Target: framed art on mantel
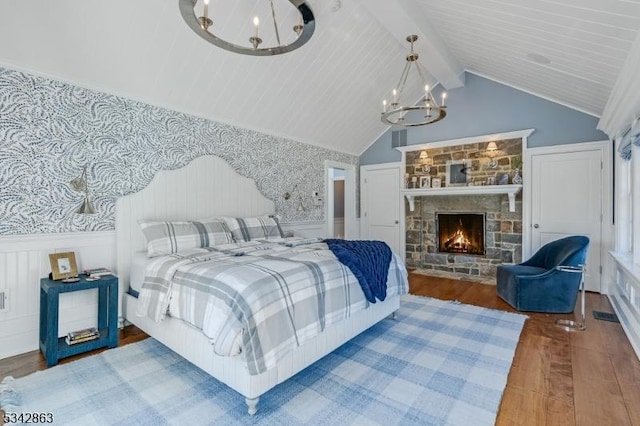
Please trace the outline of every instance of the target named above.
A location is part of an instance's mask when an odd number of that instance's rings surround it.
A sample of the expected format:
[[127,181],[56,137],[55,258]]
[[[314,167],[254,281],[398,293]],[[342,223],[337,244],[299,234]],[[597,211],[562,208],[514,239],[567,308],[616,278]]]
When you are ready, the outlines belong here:
[[76,277],[78,274],[77,266],[74,252],[66,252],[64,253],[57,253],[49,254],[49,258],[52,272],[52,279],[55,280],[67,279],[72,277]]
[[446,163],[446,187],[455,186],[466,186],[469,181],[470,168],[467,162],[463,160],[459,161],[453,161],[451,160]]
[[420,179],[420,188],[430,188],[430,176],[421,176]]

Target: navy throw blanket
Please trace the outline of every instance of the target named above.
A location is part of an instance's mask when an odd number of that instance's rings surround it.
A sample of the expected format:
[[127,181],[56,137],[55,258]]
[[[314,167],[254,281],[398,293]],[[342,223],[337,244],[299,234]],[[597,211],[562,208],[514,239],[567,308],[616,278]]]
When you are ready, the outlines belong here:
[[381,301],[385,300],[386,296],[388,271],[392,255],[391,250],[387,244],[381,241],[368,241],[356,240],[358,241],[335,239],[326,239],[325,242],[341,263],[347,266],[357,278],[364,293],[367,300],[372,303],[376,303],[376,297]]

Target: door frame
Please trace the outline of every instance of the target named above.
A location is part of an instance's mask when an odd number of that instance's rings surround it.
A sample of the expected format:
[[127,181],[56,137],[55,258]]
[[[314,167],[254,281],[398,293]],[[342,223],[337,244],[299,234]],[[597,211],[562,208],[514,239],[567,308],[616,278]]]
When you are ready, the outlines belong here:
[[355,239],[359,237],[356,216],[356,166],[352,164],[338,162],[330,160],[325,160],[324,164],[325,176],[325,192],[326,196],[325,209],[325,235],[329,236],[333,239],[334,216],[333,218],[334,204],[333,196],[328,196],[333,193],[333,188],[330,188],[333,182],[330,177],[329,172],[330,167],[345,170],[344,207],[344,239]]
[[368,172],[381,169],[388,169],[397,168],[399,178],[397,183],[399,190],[398,194],[399,196],[398,203],[400,206],[400,212],[398,232],[399,232],[399,245],[401,249],[399,255],[404,262],[406,259],[406,246],[405,223],[406,208],[402,192],[402,178],[404,175],[404,164],[401,160],[400,162],[392,162],[360,166],[360,189],[361,207],[360,234],[363,239],[367,235],[365,231],[368,223],[367,217],[363,216],[367,209],[366,191],[361,190],[365,186],[365,181]]
[[613,180],[612,167],[613,145],[610,140],[597,141],[530,148],[523,145],[523,188],[522,202],[523,214],[523,231],[522,254],[523,260],[531,257],[533,240],[532,235],[532,220],[531,207],[533,202],[532,197],[532,186],[531,167],[533,156],[539,155],[562,154],[575,152],[596,151],[601,151],[602,165],[601,173],[602,181],[602,208],[601,237],[600,264],[602,268],[600,290],[602,294],[608,294],[610,285],[612,284],[613,264],[608,253],[614,246],[613,205]]

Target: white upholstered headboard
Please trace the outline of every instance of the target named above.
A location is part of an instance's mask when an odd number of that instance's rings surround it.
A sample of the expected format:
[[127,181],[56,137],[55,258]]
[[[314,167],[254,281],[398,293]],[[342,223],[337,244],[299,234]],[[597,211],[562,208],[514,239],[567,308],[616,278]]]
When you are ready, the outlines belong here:
[[181,169],[158,172],[150,184],[141,191],[119,198],[116,203],[116,273],[119,277],[120,293],[128,289],[129,283],[130,262],[133,254],[146,248],[146,241],[137,221],[141,219],[164,220],[195,220],[217,215],[242,217],[269,214],[274,214],[274,202],[266,198],[257,190],[255,182],[236,173],[228,163],[218,157],[209,155],[197,158]]

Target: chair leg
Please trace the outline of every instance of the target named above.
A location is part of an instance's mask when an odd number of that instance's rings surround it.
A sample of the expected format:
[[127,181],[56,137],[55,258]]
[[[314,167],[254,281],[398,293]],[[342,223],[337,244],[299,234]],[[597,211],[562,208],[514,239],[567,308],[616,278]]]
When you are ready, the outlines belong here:
[[586,269],[586,265],[582,264],[579,268],[565,267],[558,267],[558,269],[565,272],[580,273],[581,275],[580,285],[581,301],[580,321],[560,319],[556,321],[556,326],[566,331],[583,331],[586,329],[585,308],[585,286],[584,277]]

